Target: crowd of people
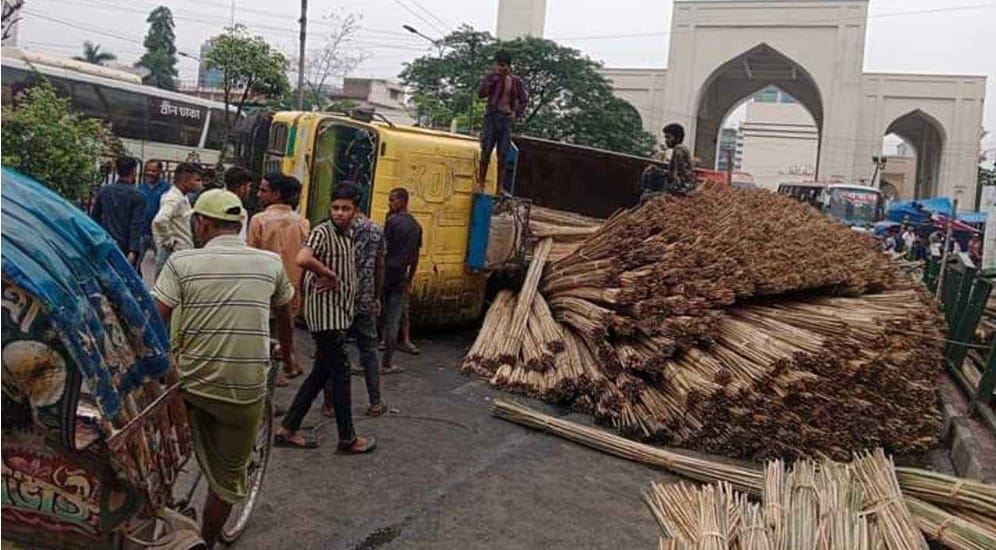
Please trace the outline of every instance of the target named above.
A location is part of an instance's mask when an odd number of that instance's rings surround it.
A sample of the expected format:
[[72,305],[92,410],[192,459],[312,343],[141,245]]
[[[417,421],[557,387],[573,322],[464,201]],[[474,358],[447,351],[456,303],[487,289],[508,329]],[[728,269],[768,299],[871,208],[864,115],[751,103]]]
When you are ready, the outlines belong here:
[[[928,259],[939,260],[943,257],[945,236],[944,231],[933,226],[926,226],[919,229],[909,224],[891,226],[882,242],[883,249],[887,252],[914,261],[924,261]],[[976,267],[981,265],[983,248],[981,234],[972,232],[967,241],[967,246],[963,247],[959,239],[952,236],[948,241],[949,254],[954,254],[966,252],[969,258]]]
[[[388,412],[379,377],[404,370],[395,360],[395,351],[419,352],[410,339],[406,314],[422,243],[422,227],[408,211],[409,194],[405,188],[391,189],[384,228],[360,211],[365,199],[356,186],[343,182],[332,192],[327,218],[313,227],[298,211],[301,183],[292,177],[276,172],[261,177],[255,194],[262,209],[251,216],[246,206],[257,177],[242,167],[232,167],[223,174],[224,186],[206,183],[201,167],[187,163],[175,166],[172,185],[165,180],[162,163],[147,161],[139,184],[139,160],[124,157],[116,162],[116,180],[98,189],[90,215],[107,231],[138,271],[148,253],[155,256],[152,295],[171,334],[171,350],[181,381],[195,444],[195,452],[210,487],[203,512],[202,534],[209,548],[214,545],[234,503],[245,497],[249,462],[261,421],[272,359],[279,356],[283,367],[276,384],[305,374],[295,359],[294,319],[300,312],[317,348],[314,362],[275,432],[275,444],[298,449],[316,449],[318,442],[300,433],[301,423],[320,394],[324,393],[323,412],[336,420],[339,454],[366,454],[377,446],[374,436],[359,436],[353,427],[348,338],[354,339],[367,389],[369,417]],[[379,358],[378,324],[384,353]]]

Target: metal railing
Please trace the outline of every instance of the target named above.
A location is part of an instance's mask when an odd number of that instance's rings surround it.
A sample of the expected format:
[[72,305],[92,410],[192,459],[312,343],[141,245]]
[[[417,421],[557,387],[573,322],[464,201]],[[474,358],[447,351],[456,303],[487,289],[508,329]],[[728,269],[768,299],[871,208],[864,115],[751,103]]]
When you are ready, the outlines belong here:
[[[954,257],[948,264],[947,268],[941,274],[941,262],[932,260],[925,266],[923,280],[927,287],[938,299],[942,305],[947,329],[947,341],[944,352],[946,367],[958,386],[970,401],[971,411],[987,423],[990,429],[996,432],[996,415],[993,411],[994,404],[993,391],[996,384],[996,337],[991,338],[990,344],[976,343],[975,336],[993,288],[993,280],[978,273],[976,269],[963,261],[960,257]],[[984,359],[984,364],[976,366],[965,364],[970,353]]]

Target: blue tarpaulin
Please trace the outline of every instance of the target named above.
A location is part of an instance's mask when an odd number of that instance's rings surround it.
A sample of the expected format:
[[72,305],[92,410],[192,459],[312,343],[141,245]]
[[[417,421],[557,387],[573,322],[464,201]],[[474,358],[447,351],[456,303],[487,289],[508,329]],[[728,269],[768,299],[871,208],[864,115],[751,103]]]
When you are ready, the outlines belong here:
[[2,276],[43,302],[60,338],[88,383],[98,405],[109,419],[117,416],[121,409],[123,397],[149,379],[163,376],[169,368],[167,331],[144,284],[111,237],[97,224],[72,204],[32,179],[8,168],[2,168]]
[[895,201],[890,205],[887,216],[890,221],[901,222],[908,218],[910,222],[920,224],[929,222],[933,214],[939,214],[950,215],[953,209],[953,205],[950,199],[946,197],[938,197],[934,198],[909,201]]

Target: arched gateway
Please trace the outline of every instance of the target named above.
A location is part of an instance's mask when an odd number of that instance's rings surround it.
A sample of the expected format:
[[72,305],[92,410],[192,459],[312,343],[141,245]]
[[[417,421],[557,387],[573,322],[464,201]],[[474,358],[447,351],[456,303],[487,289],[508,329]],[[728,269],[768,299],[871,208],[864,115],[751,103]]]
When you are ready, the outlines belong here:
[[[872,157],[881,153],[883,135],[896,133],[916,150],[916,196],[943,195],[960,198],[963,207],[974,207],[977,164],[985,88],[985,76],[866,73],[863,66],[868,0],[675,0],[667,69],[604,69],[619,96],[635,104],[647,130],[659,135],[662,125],[675,120],[685,125],[689,146],[704,165],[711,166],[716,156],[716,141],[724,116],[742,100],[770,84],[782,89],[804,106],[812,116],[819,134],[816,177],[822,180],[838,179],[847,182],[869,181],[874,171]],[[772,187],[778,182],[760,182]]]

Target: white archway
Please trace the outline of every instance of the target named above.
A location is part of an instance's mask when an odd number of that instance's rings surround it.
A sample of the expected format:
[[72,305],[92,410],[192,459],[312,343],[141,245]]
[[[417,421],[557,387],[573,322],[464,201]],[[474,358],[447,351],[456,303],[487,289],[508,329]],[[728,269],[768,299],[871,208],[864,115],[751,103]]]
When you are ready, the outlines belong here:
[[922,198],[935,196],[941,192],[939,179],[946,138],[946,134],[943,125],[935,118],[919,109],[914,109],[892,121],[886,128],[884,134],[895,134],[909,144],[915,150],[915,184],[913,188],[914,198]]
[[[822,133],[824,112],[820,90],[816,82],[806,69],[790,58],[766,43],[760,43],[727,61],[713,71],[699,90],[696,111],[694,154],[706,167],[715,165],[717,152],[716,143],[722,124],[731,111],[752,95],[772,85],[784,91],[797,100],[811,115],[818,131]],[[819,153],[817,153],[817,166],[819,163]]]

